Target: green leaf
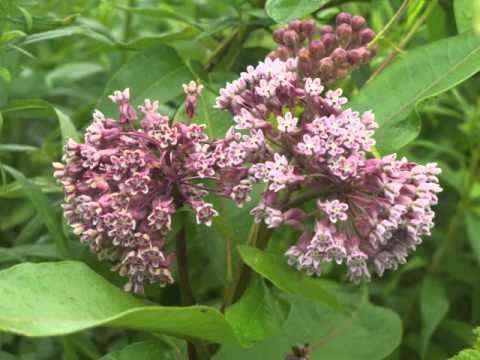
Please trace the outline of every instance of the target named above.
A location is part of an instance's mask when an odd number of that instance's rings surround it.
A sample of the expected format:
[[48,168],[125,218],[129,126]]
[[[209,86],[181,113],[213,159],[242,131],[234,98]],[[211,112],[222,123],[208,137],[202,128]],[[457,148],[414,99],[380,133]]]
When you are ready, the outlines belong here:
[[116,115],[116,106],[108,99],[108,95],[112,94],[115,90],[122,90],[126,88],[130,88],[131,96],[131,100],[134,105],[142,104],[144,99],[159,100],[162,104],[173,99],[183,92],[182,84],[191,80],[192,75],[176,52],[171,48],[161,45],[146,50],[139,53],[134,56],[123,66],[119,70],[107,84],[103,94],[97,106],[100,110],[110,116]]
[[0,272],[0,329],[6,331],[28,336],[56,336],[68,334],[99,326],[104,326],[161,333],[184,338],[193,338],[222,343],[238,343],[229,324],[218,310],[207,306],[175,307],[145,306],[142,301],[114,286],[82,263],[70,261],[34,264],[28,262]]
[[459,33],[463,33],[473,30],[475,22],[478,22],[480,15],[480,0],[454,0],[454,10],[455,18],[457,29]]
[[66,258],[70,257],[69,250],[66,239],[63,232],[62,227],[57,216],[53,212],[50,202],[46,196],[42,192],[40,188],[31,181],[25,177],[22,173],[15,169],[5,165],[2,167],[15,178],[22,186],[26,194],[43,220],[52,238],[55,242],[60,252]]
[[376,78],[362,89],[357,96],[353,98],[349,106],[356,111],[373,110],[380,127],[376,133],[377,146],[382,153],[386,153],[394,151],[405,145],[416,137],[420,128],[420,124],[417,114],[410,115],[418,103],[448,90],[470,77],[480,70],[480,37],[470,34],[464,34],[435,42],[412,50],[400,57]]
[[133,359],[146,360],[174,360],[178,359],[177,354],[173,350],[168,348],[162,343],[158,341],[145,341],[132,344],[128,346],[121,350],[113,352],[104,356],[99,360],[129,360]]
[[100,64],[91,62],[73,62],[60,65],[50,72],[48,74],[45,79],[47,84],[52,87],[58,84],[62,84],[69,83],[89,77],[103,72],[104,70]]
[[28,110],[41,109],[46,111],[54,116],[58,119],[62,136],[62,139],[64,143],[70,138],[78,142],[81,139],[74,125],[69,117],[48,102],[41,100],[34,100],[17,100],[10,103],[6,106],[1,109],[3,113],[6,113],[15,111]]
[[378,360],[383,359],[399,345],[401,338],[401,320],[393,311],[372,305],[358,293],[348,296],[348,310],[339,312],[318,302],[297,296],[286,296],[292,305],[291,313],[282,329],[279,333],[249,349],[243,349],[237,346],[224,345],[214,360],[246,360],[284,359],[293,346],[302,346],[307,343],[313,348],[310,358],[312,360],[323,360],[327,359],[342,360]]
[[446,292],[440,281],[431,276],[426,276],[423,282],[421,292],[421,313],[422,321],[421,344],[421,350],[422,358],[425,359],[427,355],[428,347],[431,337],[447,313],[449,308],[449,300]]
[[465,220],[467,232],[471,248],[475,254],[478,262],[480,262],[480,216],[470,212],[467,212],[465,216]]
[[24,17],[26,30],[29,32],[31,31],[33,25],[33,21],[32,16],[26,9],[20,6],[17,6],[17,9],[22,13],[23,17]]
[[76,35],[84,36],[97,41],[106,45],[114,46],[114,42],[110,39],[104,35],[95,31],[90,28],[83,26],[70,26],[62,28],[38,33],[27,36],[20,45],[28,45],[44,41],[46,41],[68,37]]
[[3,67],[0,66],[0,78],[2,78],[8,85],[11,81],[11,76],[10,72],[7,68]]
[[287,260],[284,256],[266,252],[249,246],[238,246],[239,252],[244,262],[256,272],[269,280],[280,289],[288,293],[295,294],[300,294],[308,298],[320,301],[334,307],[338,307],[338,303],[335,294],[325,287],[329,286],[321,280],[310,277],[298,271],[294,267],[287,265]]
[[278,23],[285,23],[291,20],[302,18],[317,10],[331,1],[332,0],[267,0],[265,7],[267,14]]
[[253,280],[240,300],[226,309],[226,318],[233,328],[237,336],[242,344],[247,346],[269,337],[274,333],[279,331],[284,322],[288,316],[290,308],[288,303],[284,300],[277,297],[266,287],[262,279],[253,279]]
[[0,144],[0,152],[33,152],[38,150],[38,148],[33,146],[28,145],[16,144]]

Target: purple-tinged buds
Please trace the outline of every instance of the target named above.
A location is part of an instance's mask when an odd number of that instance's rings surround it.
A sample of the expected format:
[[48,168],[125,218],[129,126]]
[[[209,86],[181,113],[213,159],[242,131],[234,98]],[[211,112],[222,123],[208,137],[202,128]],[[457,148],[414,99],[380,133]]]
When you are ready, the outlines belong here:
[[315,59],[319,59],[325,55],[325,48],[323,42],[320,40],[313,40],[310,44],[309,49],[310,53],[313,57]]
[[198,98],[201,94],[203,90],[203,85],[199,84],[198,85],[195,81],[191,81],[188,85],[183,83],[184,92],[186,96],[186,108],[185,106],[187,117],[190,119],[192,119],[195,113],[198,101]]
[[351,25],[354,32],[358,31],[362,29],[366,26],[366,21],[364,17],[360,16],[357,15],[352,18]]
[[298,20],[293,20],[288,23],[288,29],[292,30],[296,32],[300,32],[302,29],[302,21]]
[[321,40],[323,43],[327,53],[329,53],[335,48],[336,44],[336,36],[332,33],[327,33],[323,35],[322,34]]
[[352,16],[350,13],[342,12],[338,14],[336,18],[336,23],[337,27],[342,24],[351,24],[352,20]]
[[348,46],[351,40],[352,34],[352,29],[350,25],[345,23],[339,25],[336,30],[336,33],[340,46],[344,47],[344,48]]
[[320,34],[323,35],[330,33],[334,33],[334,30],[332,26],[328,25],[323,25],[325,26],[320,27]]
[[283,37],[286,30],[284,29],[286,28],[279,28],[273,32],[273,37],[274,41],[281,45],[284,45],[284,42]]
[[288,30],[284,32],[283,37],[283,43],[287,46],[291,48],[295,48],[298,44],[300,40],[299,37],[298,33],[292,30]]
[[369,28],[365,28],[359,32],[359,36],[361,43],[365,45],[367,44],[374,39],[375,35],[375,33]]
[[302,22],[301,27],[302,32],[309,40],[314,33],[316,28],[316,24],[314,20],[312,19],[307,19]]
[[341,48],[337,48],[332,52],[331,57],[336,65],[340,67],[344,67],[344,66],[348,65],[347,51],[345,49]]

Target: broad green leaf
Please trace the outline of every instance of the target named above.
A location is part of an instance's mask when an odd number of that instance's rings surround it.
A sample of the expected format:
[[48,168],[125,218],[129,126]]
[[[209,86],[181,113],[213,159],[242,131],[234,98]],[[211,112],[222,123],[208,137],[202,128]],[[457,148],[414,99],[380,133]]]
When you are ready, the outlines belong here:
[[17,180],[22,186],[27,196],[30,200],[43,220],[52,238],[55,242],[60,252],[65,258],[69,258],[69,249],[67,244],[67,240],[64,235],[59,219],[53,212],[50,202],[46,196],[42,193],[41,189],[17,170],[3,164],[3,168]]
[[123,66],[119,70],[107,84],[104,92],[97,105],[100,110],[110,116],[116,115],[116,106],[108,99],[108,95],[112,94],[115,90],[122,90],[126,88],[130,88],[131,101],[135,106],[143,103],[143,99],[159,100],[161,104],[171,100],[183,93],[182,84],[188,82],[192,79],[192,75],[176,52],[171,48],[164,46],[158,46],[150,48],[135,55]]
[[465,216],[465,221],[468,235],[471,248],[475,254],[478,261],[480,262],[480,216],[470,212],[467,212]]
[[87,27],[83,26],[70,26],[62,28],[38,33],[26,36],[20,45],[28,45],[40,42],[68,37],[76,35],[84,36],[97,41],[103,44],[113,46],[114,42],[106,36],[91,29]]
[[130,360],[134,359],[143,360],[174,360],[179,359],[179,355],[183,355],[175,353],[173,349],[170,349],[164,344],[159,341],[155,341],[146,341],[132,344],[125,347],[124,349],[110,353],[101,358],[100,360]]
[[421,344],[421,354],[423,359],[426,359],[429,344],[433,334],[447,313],[449,308],[449,300],[446,292],[439,280],[429,275],[423,281],[421,292],[421,313],[422,321]]
[[480,32],[480,28],[478,22],[480,22],[480,0],[454,0],[454,10],[455,18],[457,29],[459,33],[464,33],[472,30],[473,29],[478,33]]
[[269,337],[280,330],[289,313],[290,308],[288,303],[284,300],[279,298],[272,293],[264,283],[262,279],[257,278],[252,281],[241,299],[226,310],[226,320],[230,323],[242,344],[249,345]]
[[293,346],[302,346],[307,343],[313,348],[310,359],[315,360],[333,359],[338,360],[378,360],[383,359],[399,345],[402,331],[400,318],[390,310],[372,305],[357,293],[348,297],[348,310],[339,312],[318,302],[297,296],[287,296],[292,305],[291,313],[280,332],[248,349],[243,349],[237,346],[226,345],[222,348],[214,360],[251,360],[284,359]]
[[68,334],[99,326],[104,326],[160,333],[183,338],[193,338],[222,343],[238,343],[229,324],[218,310],[207,306],[175,307],[147,306],[139,299],[112,285],[81,262],[66,261],[62,262],[36,264],[24,263],[0,272],[0,329],[6,331],[28,336],[56,336]]
[[70,118],[58,109],[48,102],[41,100],[33,99],[35,100],[19,100],[13,101],[1,109],[3,113],[25,110],[41,109],[54,116],[58,119],[62,136],[62,139],[64,143],[70,138],[78,142],[81,139],[75,127]]
[[438,41],[412,50],[401,56],[391,65],[384,70],[379,76],[369,83],[354,97],[349,105],[353,110],[360,111],[373,110],[380,127],[376,132],[377,147],[383,154],[394,151],[405,145],[417,136],[420,128],[420,124],[417,114],[411,114],[419,102],[446,91],[462,82],[480,70],[480,37],[469,33]]
[[295,294],[300,294],[308,298],[319,301],[337,308],[338,304],[335,294],[330,291],[322,280],[309,277],[298,271],[293,267],[288,265],[286,257],[264,251],[248,246],[239,246],[238,249],[244,262],[256,272],[269,280],[280,289],[288,293]]
[[285,23],[291,20],[302,18],[317,10],[331,1],[332,0],[267,0],[265,7],[267,14],[278,23]]
[[72,82],[83,79],[87,77],[95,75],[103,72],[104,70],[100,64],[91,62],[73,62],[60,65],[50,72],[48,74],[45,79],[47,84],[52,87],[59,84],[63,84]]

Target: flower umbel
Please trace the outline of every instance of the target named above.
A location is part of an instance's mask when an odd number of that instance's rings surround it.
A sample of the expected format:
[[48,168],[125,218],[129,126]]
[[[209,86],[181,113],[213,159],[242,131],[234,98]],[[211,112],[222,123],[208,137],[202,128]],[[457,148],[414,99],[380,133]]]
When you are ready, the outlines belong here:
[[[99,111],[95,110],[93,122],[87,129],[83,145],[70,140],[65,144],[63,163],[54,163],[55,175],[65,191],[64,213],[75,234],[99,256],[108,258],[116,264],[114,268],[129,279],[125,288],[141,294],[144,290],[144,282],[156,282],[162,286],[174,282],[168,267],[174,259],[174,255],[165,253],[164,247],[166,236],[171,229],[172,217],[179,207],[187,206],[192,209],[199,224],[210,225],[213,217],[218,214],[211,204],[204,199],[208,192],[202,180],[218,180],[224,184],[220,195],[231,197],[240,204],[248,199],[249,182],[244,183],[240,189],[238,180],[233,176],[238,171],[220,162],[219,147],[231,150],[226,157],[229,164],[236,164],[235,156],[234,141],[210,141],[204,131],[205,125],[177,123],[171,126],[168,118],[158,113],[159,102],[147,99],[138,109],[144,116],[136,127],[137,113],[129,102],[130,90],[116,91],[110,98],[119,106],[120,120],[116,121],[105,116]],[[194,105],[202,87],[193,82],[185,86],[188,102],[192,102],[188,115],[193,117]]]

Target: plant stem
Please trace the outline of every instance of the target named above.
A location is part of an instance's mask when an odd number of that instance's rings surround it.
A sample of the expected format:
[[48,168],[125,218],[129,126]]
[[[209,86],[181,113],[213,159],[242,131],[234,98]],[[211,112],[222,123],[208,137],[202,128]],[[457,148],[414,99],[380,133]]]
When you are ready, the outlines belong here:
[[405,0],[399,8],[395,14],[389,21],[386,25],[375,37],[368,45],[368,47],[370,47],[379,41],[390,29],[400,18],[405,10],[406,10],[408,4],[409,4],[410,0]]
[[[181,302],[183,306],[189,306],[194,304],[195,302],[190,284],[188,273],[188,260],[187,256],[186,235],[186,229],[184,225],[179,232],[177,236],[176,243],[176,249],[177,263],[180,293],[181,297]],[[188,356],[189,360],[198,360],[197,351],[195,345],[187,340],[187,346]]]
[[395,47],[388,57],[384,60],[370,77],[367,81],[367,83],[369,82],[379,75],[396,57],[408,44],[413,37],[417,32],[422,24],[426,20],[437,3],[437,0],[432,0],[423,14],[415,23],[407,34],[401,42],[398,47]]
[[[124,43],[127,43],[130,37],[131,29],[132,25],[133,15],[131,11],[126,11],[124,24],[123,29],[122,39]],[[122,53],[122,63],[125,63],[127,59],[128,50],[124,49]],[[135,7],[136,3],[136,0],[128,0],[128,7],[131,8]]]
[[177,236],[176,243],[176,251],[178,272],[180,293],[182,305],[185,306],[193,305],[195,302],[189,279],[188,272],[188,263],[186,241],[186,228],[182,227]]

